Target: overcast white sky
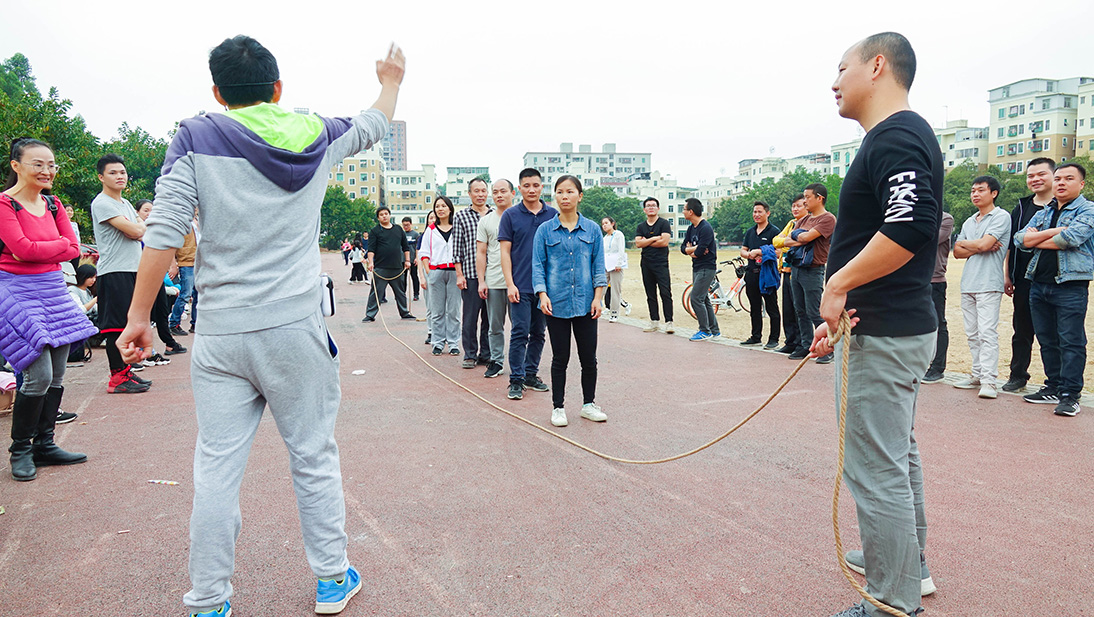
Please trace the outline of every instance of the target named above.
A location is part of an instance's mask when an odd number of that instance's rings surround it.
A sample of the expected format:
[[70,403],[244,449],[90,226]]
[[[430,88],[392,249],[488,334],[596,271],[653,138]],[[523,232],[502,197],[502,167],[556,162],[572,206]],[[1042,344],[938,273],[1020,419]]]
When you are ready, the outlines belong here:
[[654,168],[692,186],[735,172],[739,159],[776,154],[784,157],[823,150],[857,136],[857,125],[838,117],[830,88],[840,56],[854,42],[877,31],[896,30],[910,38],[919,61],[911,104],[934,125],[964,117],[977,126],[988,125],[987,89],[1030,77],[1062,78],[1094,74],[1089,34],[1094,4],[1088,0],[1064,0],[1040,5],[1030,0],[885,2],[841,1],[666,2],[539,1],[246,2],[193,0],[188,2],[55,0],[43,3],[19,2],[5,8],[0,28],[0,57],[27,54],[42,92],[55,85],[101,139],[113,136],[123,121],[164,137],[177,121],[203,110],[217,111],[207,66],[207,52],[224,38],[242,33],[254,36],[277,56],[285,89],[282,106],[305,107],[325,116],[351,115],[371,105],[379,91],[374,62],[393,40],[403,48],[409,62],[396,116],[408,123],[408,162],[411,168],[433,162],[441,175],[446,166],[488,165],[494,178],[517,175],[526,151],[556,150],[561,142],[593,144],[616,143],[619,151],[651,151]]

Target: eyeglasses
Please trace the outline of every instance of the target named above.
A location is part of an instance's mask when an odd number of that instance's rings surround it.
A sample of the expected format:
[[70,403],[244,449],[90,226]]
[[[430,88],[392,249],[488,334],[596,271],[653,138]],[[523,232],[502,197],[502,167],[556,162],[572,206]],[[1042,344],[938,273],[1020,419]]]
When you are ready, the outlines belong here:
[[47,169],[55,174],[59,169],[59,165],[52,163],[47,164],[39,162],[31,163],[25,165],[31,169],[36,173],[39,173]]

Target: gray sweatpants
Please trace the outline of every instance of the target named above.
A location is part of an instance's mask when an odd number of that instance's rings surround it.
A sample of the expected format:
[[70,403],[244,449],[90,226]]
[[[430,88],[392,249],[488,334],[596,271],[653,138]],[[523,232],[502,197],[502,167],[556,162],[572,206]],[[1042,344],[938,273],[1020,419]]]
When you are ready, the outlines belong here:
[[505,336],[504,327],[509,308],[509,302],[506,289],[489,289],[486,302],[489,325],[489,341],[491,362],[504,365],[505,353]]
[[341,578],[349,568],[346,551],[345,510],[338,450],[333,433],[340,400],[338,364],[318,306],[315,315],[290,324],[259,331],[228,335],[197,335],[192,350],[191,374],[198,426],[194,460],[194,496],[190,530],[189,571],[193,588],[183,597],[186,605],[196,612],[215,609],[232,596],[230,578],[234,569],[235,543],[242,526],[238,496],[251,446],[267,404],[288,451],[307,560],[316,577]]
[[461,291],[458,287],[455,270],[431,269],[427,274],[429,293],[428,297],[432,347],[442,347],[446,344],[451,348],[458,348],[460,344],[461,328]]
[[[922,469],[914,431],[916,400],[921,379],[932,359],[936,333],[904,337],[851,336],[848,372],[848,396],[846,420],[844,478],[855,500],[867,575],[867,589],[875,598],[908,614],[920,607],[921,553],[925,548],[927,527],[925,516]],[[838,418],[841,375],[839,364],[844,341],[836,346],[836,410]],[[864,600],[862,605],[870,615],[878,617],[886,615]]]

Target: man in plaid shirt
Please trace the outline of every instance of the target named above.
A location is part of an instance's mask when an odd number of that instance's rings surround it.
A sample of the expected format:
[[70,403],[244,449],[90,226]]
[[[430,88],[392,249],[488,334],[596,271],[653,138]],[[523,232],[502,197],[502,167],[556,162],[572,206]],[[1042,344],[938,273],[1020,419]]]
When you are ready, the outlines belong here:
[[486,181],[479,176],[469,182],[468,190],[472,202],[471,207],[458,212],[454,217],[452,242],[457,282],[462,298],[462,339],[464,350],[463,368],[472,369],[477,365],[488,365],[490,361],[489,330],[485,301],[479,296],[478,289],[479,282],[476,267],[476,242],[479,219],[493,210],[487,204],[489,189]]

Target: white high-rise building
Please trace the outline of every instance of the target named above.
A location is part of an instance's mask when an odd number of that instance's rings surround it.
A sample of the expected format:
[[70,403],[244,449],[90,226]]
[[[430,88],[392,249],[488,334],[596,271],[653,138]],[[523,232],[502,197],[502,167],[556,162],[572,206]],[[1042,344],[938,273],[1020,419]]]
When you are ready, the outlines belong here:
[[648,174],[652,168],[650,152],[617,152],[616,143],[604,143],[600,152],[593,152],[591,145],[578,145],[578,151],[574,151],[573,143],[561,143],[558,152],[527,152],[524,156],[524,166],[538,169],[543,177],[545,187],[553,189],[553,183],[558,176],[569,174],[578,177],[585,188],[603,185],[610,186],[619,193],[621,184],[642,174]]

